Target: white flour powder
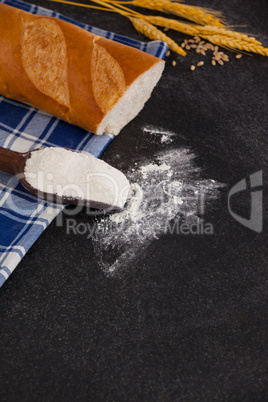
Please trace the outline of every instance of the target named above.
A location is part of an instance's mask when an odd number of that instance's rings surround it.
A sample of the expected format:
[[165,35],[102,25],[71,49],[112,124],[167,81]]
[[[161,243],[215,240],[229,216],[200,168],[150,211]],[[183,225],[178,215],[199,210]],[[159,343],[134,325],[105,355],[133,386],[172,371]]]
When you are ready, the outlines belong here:
[[177,224],[183,222],[194,225],[201,225],[205,208],[210,201],[218,196],[218,189],[221,185],[210,179],[202,179],[200,170],[194,163],[194,154],[185,149],[174,149],[162,152],[154,156],[151,161],[144,161],[135,165],[135,169],[131,169],[127,174],[128,179],[135,184],[131,190],[132,196],[125,210],[119,213],[105,217],[100,220],[96,218],[97,229],[93,236],[95,250],[103,270],[109,274],[117,272],[121,268],[128,266],[134,260],[141,255],[143,250],[147,248],[151,241],[158,238],[166,233],[175,233],[178,228]]
[[158,127],[155,127],[151,125],[148,125],[144,127],[142,129],[144,133],[153,135],[157,136],[161,136],[160,141],[163,144],[168,144],[172,142],[173,140],[173,138],[172,137],[176,135],[176,134],[168,130],[163,129]]
[[[166,163],[164,163],[160,165],[150,163],[146,166],[141,166],[140,169],[142,173],[144,179],[145,178],[146,178],[148,174],[148,173],[155,172],[162,172],[170,169],[170,165],[169,167]],[[172,175],[171,171],[169,175]]]
[[121,212],[114,214],[110,215],[110,220],[117,223],[121,223],[125,221],[126,220],[130,220],[134,222],[136,222],[143,218],[144,214],[140,209],[141,204],[143,199],[143,191],[140,186],[136,183],[135,183],[130,186],[130,189],[129,198],[126,209]]
[[41,191],[58,195],[88,200],[107,204],[119,208],[123,208],[129,192],[129,182],[123,173],[91,155],[72,151],[61,148],[55,148],[51,147],[32,152],[31,156],[27,161],[25,167],[25,176],[27,181],[35,188]]

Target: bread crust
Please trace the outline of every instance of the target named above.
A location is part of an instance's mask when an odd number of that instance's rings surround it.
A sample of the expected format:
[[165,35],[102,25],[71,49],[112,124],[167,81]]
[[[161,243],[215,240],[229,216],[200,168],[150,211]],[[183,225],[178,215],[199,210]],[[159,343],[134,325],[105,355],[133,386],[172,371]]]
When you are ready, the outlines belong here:
[[[74,25],[55,18],[34,15],[4,4],[0,4],[0,24],[1,28],[0,43],[0,94],[31,105],[68,122],[79,126],[96,134],[99,125],[104,117],[112,108],[132,83],[142,74],[153,66],[159,59],[134,48],[94,35]],[[58,49],[63,49],[60,54]]]

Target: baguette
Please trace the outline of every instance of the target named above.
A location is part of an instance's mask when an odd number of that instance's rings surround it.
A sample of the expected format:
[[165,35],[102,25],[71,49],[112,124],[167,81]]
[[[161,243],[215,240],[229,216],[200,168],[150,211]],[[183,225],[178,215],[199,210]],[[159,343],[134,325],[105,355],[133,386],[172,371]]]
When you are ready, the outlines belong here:
[[123,127],[137,115],[143,107],[161,76],[164,68],[164,61],[134,48],[94,35],[74,25],[55,18],[34,15],[7,5],[0,3],[0,95],[26,103],[75,125],[97,134],[107,133],[117,135]]

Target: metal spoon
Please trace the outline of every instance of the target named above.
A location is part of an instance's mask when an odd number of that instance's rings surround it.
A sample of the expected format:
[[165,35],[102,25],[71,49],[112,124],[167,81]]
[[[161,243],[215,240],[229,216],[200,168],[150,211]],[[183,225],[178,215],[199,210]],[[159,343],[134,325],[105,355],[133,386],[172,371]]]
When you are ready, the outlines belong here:
[[[87,206],[91,208],[101,209],[113,211],[122,209],[115,205],[111,205],[97,201],[83,199],[65,196],[60,196],[56,194],[49,193],[41,191],[33,187],[27,180],[25,176],[25,167],[27,159],[31,157],[32,152],[37,151],[41,149],[36,149],[28,152],[22,153],[13,151],[0,147],[0,170],[5,172],[10,173],[16,176],[25,189],[39,198],[46,200],[50,202],[63,203]],[[67,149],[74,152],[79,152],[73,150]]]

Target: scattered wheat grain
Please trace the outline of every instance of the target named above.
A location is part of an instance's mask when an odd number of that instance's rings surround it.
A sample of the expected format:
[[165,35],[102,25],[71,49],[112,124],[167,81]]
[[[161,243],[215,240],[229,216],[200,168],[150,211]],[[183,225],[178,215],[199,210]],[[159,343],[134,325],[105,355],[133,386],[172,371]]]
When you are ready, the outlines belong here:
[[238,59],[242,58],[242,54],[237,54],[236,57],[236,59]]
[[197,64],[198,67],[200,67],[204,65],[204,62],[203,61],[199,61]]
[[176,61],[174,60],[173,59],[172,64],[173,67],[176,66]]
[[191,65],[190,68],[191,71],[194,71],[195,70],[195,66],[193,65]]
[[229,60],[229,56],[225,54],[222,55],[222,60],[226,62],[230,61]]

